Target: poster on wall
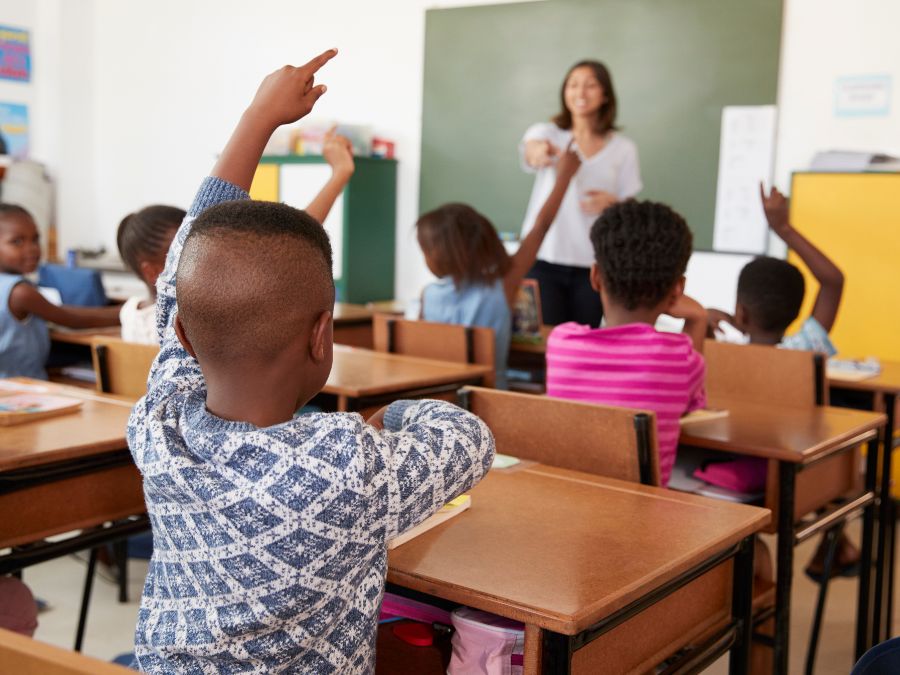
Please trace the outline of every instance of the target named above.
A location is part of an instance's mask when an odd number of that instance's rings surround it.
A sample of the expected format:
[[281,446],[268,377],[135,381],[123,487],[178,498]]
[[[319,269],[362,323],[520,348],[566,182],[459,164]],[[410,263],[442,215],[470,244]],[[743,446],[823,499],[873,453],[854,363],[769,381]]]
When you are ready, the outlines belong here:
[[31,63],[29,31],[7,26],[0,26],[0,78],[10,80],[26,82],[30,81],[31,69]]
[[26,105],[21,104],[0,102],[0,154],[10,155],[18,159],[27,158],[29,153],[29,141],[28,110]]

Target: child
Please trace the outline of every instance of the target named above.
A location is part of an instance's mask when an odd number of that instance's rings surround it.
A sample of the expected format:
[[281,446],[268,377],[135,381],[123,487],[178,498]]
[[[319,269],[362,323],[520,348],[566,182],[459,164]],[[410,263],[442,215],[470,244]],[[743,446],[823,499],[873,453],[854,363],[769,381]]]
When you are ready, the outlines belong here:
[[472,207],[464,204],[448,204],[421,216],[416,225],[417,238],[430,271],[440,279],[424,289],[422,299],[422,316],[424,320],[493,328],[495,334],[496,386],[505,389],[507,361],[511,335],[511,314],[521,282],[535,261],[538,250],[555,217],[572,177],[580,165],[580,161],[571,148],[557,161],[555,184],[532,227],[514,255],[508,255],[492,224]]
[[137,403],[128,426],[129,445],[142,474],[154,545],[136,630],[136,659],[146,672],[246,672],[373,673],[376,624],[386,575],[386,541],[421,521],[482,478],[491,465],[494,449],[490,432],[478,418],[450,404],[436,401],[399,401],[380,411],[366,424],[358,414],[308,414],[295,419],[292,414],[322,388],[331,369],[333,289],[330,245],[323,228],[306,213],[281,204],[249,201],[247,192],[263,149],[273,130],[306,115],[326,89],[313,83],[314,73],[337,53],[331,49],[299,68],[287,66],[266,77],[208,178],[204,181],[173,243],[158,288],[157,319],[163,346],[150,375],[147,395]]
[[[185,216],[185,211],[176,207],[153,205],[125,217],[118,227],[117,242],[121,257],[126,264],[147,286],[149,300],[138,296],[130,298],[122,307],[120,315],[123,340],[147,344],[157,344],[156,317],[156,282],[164,267],[168,250],[178,228]],[[321,223],[325,220],[334,202],[354,172],[352,147],[348,139],[338,135],[332,129],[325,137],[323,156],[332,168],[332,178],[307,208],[307,212]]]
[[39,232],[30,214],[22,207],[11,204],[0,204],[0,378],[19,376],[47,379],[45,367],[50,347],[49,334],[46,321],[72,328],[112,326],[118,323],[118,306],[94,308],[55,305],[46,300],[37,289],[23,276],[32,273],[37,269],[40,258]]
[[[706,326],[706,313],[700,304],[684,295],[685,269],[692,250],[692,235],[684,219],[667,206],[652,202],[631,200],[608,207],[590,229],[595,259],[589,275],[605,311],[606,326],[598,329],[575,323],[560,324],[549,336],[547,348],[547,395],[607,405],[653,410],[656,414],[662,485],[667,486],[675,458],[679,433],[679,417],[705,405],[705,365],[701,352]],[[685,320],[684,334],[658,332],[653,326],[662,312]]]
[[805,291],[804,279],[799,270],[787,261],[768,257],[758,257],[743,267],[739,277],[735,311],[733,316],[719,310],[709,310],[710,321],[714,330],[723,319],[748,335],[750,344],[779,345],[786,348],[819,351],[833,357],[836,351],[828,336],[835,322],[843,290],[844,277],[839,268],[811,243],[790,225],[788,215],[788,200],[774,187],[768,197],[760,185],[761,197],[766,217],[771,228],[804,262],[820,285],[811,316],[806,319],[796,334],[785,337],[785,331],[799,314]]
[[[748,336],[750,344],[765,344],[790,349],[818,351],[832,357],[837,352],[829,337],[837,315],[843,291],[844,277],[839,268],[807,239],[791,226],[789,219],[789,202],[774,186],[767,197],[761,184],[760,195],[769,227],[801,258],[820,285],[810,316],[806,318],[797,333],[785,337],[786,329],[799,315],[805,291],[805,283],[801,272],[788,261],[767,257],[758,257],[744,267],[739,276],[735,311],[733,316],[719,310],[709,309],[711,331],[723,320],[733,325]],[[858,573],[859,552],[845,534],[841,532],[831,576],[853,576]],[[821,581],[826,550],[824,537],[805,573],[816,581]]]

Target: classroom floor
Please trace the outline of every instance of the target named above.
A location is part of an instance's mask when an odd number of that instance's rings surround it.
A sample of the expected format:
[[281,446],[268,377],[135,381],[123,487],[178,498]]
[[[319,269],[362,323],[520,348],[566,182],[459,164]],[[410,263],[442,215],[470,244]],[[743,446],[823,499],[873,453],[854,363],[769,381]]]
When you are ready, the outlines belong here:
[[[144,577],[147,567],[146,561],[132,560],[130,564],[130,602],[122,605],[117,602],[117,587],[99,564],[100,573],[95,581],[84,646],[85,653],[108,661],[120,653],[132,651],[132,637]],[[72,647],[87,558],[70,556],[26,569],[24,578],[36,595],[50,604],[50,609],[40,614],[36,638],[67,648]],[[857,585],[855,579],[835,579],[830,588],[815,672],[822,675],[846,675],[854,664],[852,656]],[[803,672],[808,636],[817,588],[803,573],[804,566],[813,553],[816,541],[805,543],[798,548],[795,558],[790,672]],[[715,675],[727,673],[727,657],[712,665],[706,672]],[[900,626],[900,602],[894,601],[894,626]],[[859,541],[859,521],[855,521],[850,532],[853,539]],[[768,541],[770,548],[774,551],[774,541]]]

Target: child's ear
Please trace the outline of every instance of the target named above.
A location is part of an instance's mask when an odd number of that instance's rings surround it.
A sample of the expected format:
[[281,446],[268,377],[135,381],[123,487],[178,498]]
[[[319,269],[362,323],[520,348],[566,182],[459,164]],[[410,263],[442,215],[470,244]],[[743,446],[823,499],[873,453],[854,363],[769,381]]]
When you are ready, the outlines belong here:
[[310,336],[310,356],[313,362],[318,363],[324,362],[328,357],[330,347],[333,340],[332,321],[332,312],[326,311],[320,314],[313,325]]
[[601,293],[602,285],[602,276],[598,265],[595,261],[591,266],[590,273],[590,280],[591,286],[598,294]]
[[196,354],[189,338],[188,338],[183,325],[178,314],[176,312],[174,319],[174,327],[176,335],[184,348],[190,356],[196,359]]
[[734,326],[743,332],[747,332],[746,330],[749,325],[750,319],[750,315],[746,305],[740,302],[736,302],[734,317]]

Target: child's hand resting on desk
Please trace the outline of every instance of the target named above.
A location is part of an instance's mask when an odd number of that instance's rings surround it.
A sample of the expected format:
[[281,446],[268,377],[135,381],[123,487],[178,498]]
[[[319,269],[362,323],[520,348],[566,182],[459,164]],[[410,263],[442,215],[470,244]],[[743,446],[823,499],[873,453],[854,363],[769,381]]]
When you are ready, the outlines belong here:
[[789,200],[773,186],[768,196],[767,196],[762,183],[760,183],[760,192],[762,203],[767,221],[772,230],[783,239],[785,235],[792,229],[789,223]]
[[333,126],[326,134],[324,138],[323,152],[323,156],[326,161],[332,168],[332,172],[348,178],[354,173],[355,167],[352,144],[347,138],[336,133],[336,126]]
[[261,84],[247,112],[266,121],[272,129],[284,124],[289,124],[307,115],[312,109],[316,101],[326,92],[325,85],[315,85],[315,73],[338,53],[335,48],[322,53],[301,67],[285,66],[266,77]]

